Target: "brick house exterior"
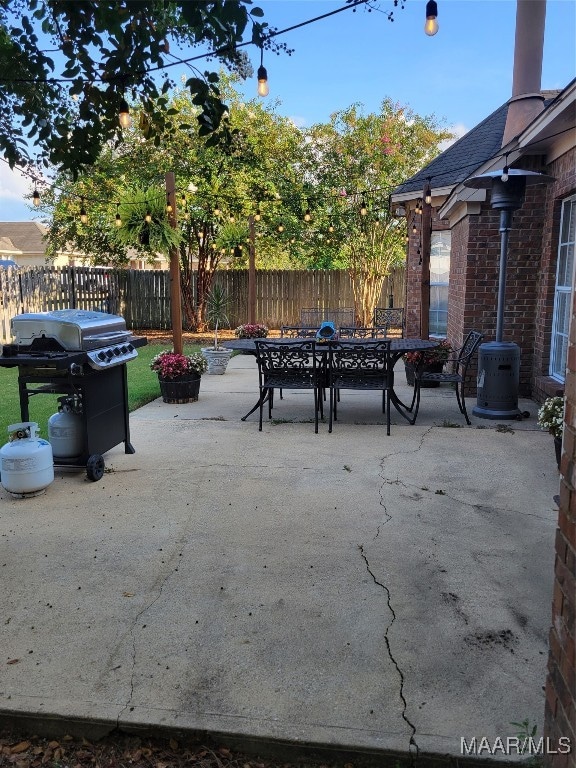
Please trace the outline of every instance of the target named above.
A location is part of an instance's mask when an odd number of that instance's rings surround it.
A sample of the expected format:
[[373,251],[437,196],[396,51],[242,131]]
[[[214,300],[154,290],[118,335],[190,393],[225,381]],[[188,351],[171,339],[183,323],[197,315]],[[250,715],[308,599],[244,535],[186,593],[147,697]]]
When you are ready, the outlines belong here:
[[[414,211],[428,181],[432,189],[431,232],[449,228],[451,235],[446,337],[457,347],[469,329],[483,330],[487,342],[495,338],[500,245],[499,212],[490,207],[490,191],[465,188],[465,178],[508,166],[545,173],[555,178],[552,183],[527,187],[523,207],[514,212],[509,241],[503,338],[521,346],[520,393],[540,402],[549,395],[565,394],[566,405],[561,467],[559,508],[555,550],[555,575],[549,643],[548,673],[545,689],[544,735],[554,748],[561,736],[570,739],[571,751],[547,755],[546,763],[554,768],[573,768],[576,764],[576,301],[573,269],[568,290],[570,313],[564,382],[559,374],[551,375],[551,356],[563,207],[572,206],[571,265],[576,261],[573,231],[576,221],[576,80],[557,94],[545,93],[544,111],[506,145],[501,146],[506,104],[392,194],[392,203],[404,206],[409,226],[418,215]],[[415,233],[408,242],[406,306],[408,336],[419,336],[423,325],[420,313],[424,258],[420,252],[421,232]]]

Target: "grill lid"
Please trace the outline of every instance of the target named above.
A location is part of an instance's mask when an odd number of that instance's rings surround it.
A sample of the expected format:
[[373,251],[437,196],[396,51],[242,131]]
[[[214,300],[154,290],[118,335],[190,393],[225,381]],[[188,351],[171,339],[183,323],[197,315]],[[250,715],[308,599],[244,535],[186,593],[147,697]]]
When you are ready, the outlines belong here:
[[12,334],[17,345],[30,346],[36,339],[36,348],[42,344],[41,339],[54,339],[66,350],[71,351],[96,349],[110,344],[128,340],[132,335],[126,328],[125,319],[119,316],[97,311],[73,309],[66,309],[37,313],[27,313],[15,316],[11,321]]

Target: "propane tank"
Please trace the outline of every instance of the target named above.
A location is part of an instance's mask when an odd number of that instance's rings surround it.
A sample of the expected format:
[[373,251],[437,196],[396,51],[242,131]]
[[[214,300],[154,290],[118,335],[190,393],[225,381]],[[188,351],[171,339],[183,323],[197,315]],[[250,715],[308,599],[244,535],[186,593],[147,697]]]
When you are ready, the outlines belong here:
[[0,481],[5,490],[18,498],[37,495],[45,490],[54,480],[54,471],[52,449],[49,442],[38,437],[38,424],[34,422],[24,422],[8,426],[9,442],[0,449]]
[[48,421],[48,438],[52,446],[52,450],[54,458],[69,458],[79,456],[83,451],[84,442],[83,438],[84,432],[81,411],[81,406],[78,399],[74,397],[60,397],[58,401],[58,412],[52,415]]

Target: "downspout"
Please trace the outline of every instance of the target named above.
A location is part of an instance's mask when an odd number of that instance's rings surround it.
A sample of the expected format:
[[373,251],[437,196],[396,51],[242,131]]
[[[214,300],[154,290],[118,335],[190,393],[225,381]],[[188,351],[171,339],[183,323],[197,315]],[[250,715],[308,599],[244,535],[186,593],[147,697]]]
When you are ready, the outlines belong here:
[[541,93],[541,82],[546,8],[546,0],[517,0],[515,39],[512,94],[509,103],[502,143],[503,147],[525,129],[544,109],[544,98]]

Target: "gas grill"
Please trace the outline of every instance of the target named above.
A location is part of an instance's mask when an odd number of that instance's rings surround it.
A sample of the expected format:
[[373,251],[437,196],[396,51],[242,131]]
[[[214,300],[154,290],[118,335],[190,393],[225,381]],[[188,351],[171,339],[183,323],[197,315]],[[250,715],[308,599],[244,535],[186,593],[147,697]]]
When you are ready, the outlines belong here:
[[11,319],[12,343],[3,346],[0,361],[2,367],[18,367],[18,381],[22,422],[29,422],[29,401],[32,396],[44,393],[68,395],[73,398],[81,415],[84,447],[80,455],[55,458],[55,466],[85,466],[89,480],[99,480],[104,472],[103,453],[124,441],[125,453],[135,453],[130,441],[126,363],[138,356],[137,349],[147,344],[147,338],[134,336],[127,328],[123,317],[101,312],[71,309],[22,314]]

